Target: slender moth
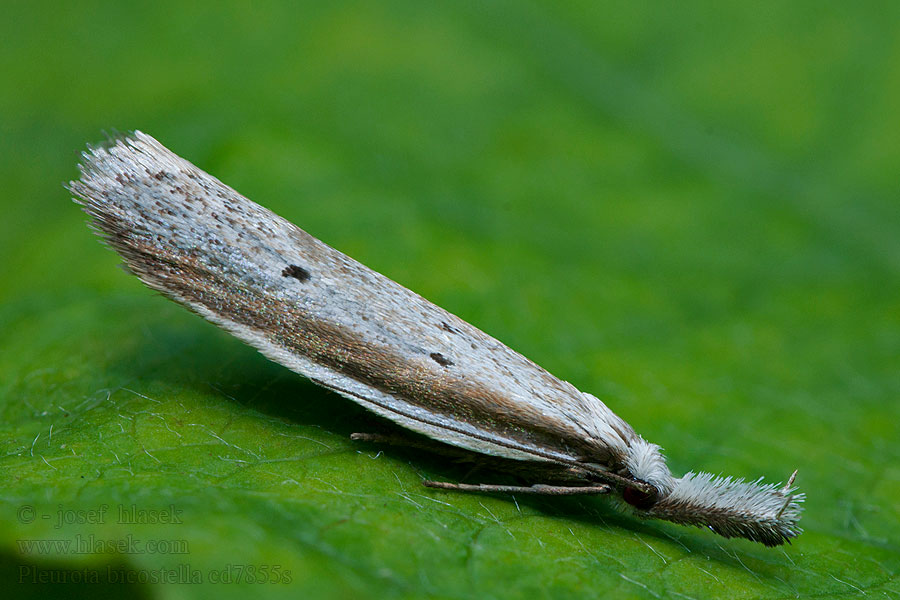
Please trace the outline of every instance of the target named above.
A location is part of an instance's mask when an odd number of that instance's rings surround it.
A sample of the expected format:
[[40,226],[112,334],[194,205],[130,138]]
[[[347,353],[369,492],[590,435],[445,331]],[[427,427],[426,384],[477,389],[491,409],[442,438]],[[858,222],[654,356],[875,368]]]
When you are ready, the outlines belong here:
[[148,285],[251,345],[270,359],[404,427],[444,443],[521,465],[524,473],[538,465],[547,475],[520,486],[424,482],[431,487],[468,491],[552,494],[613,494],[638,516],[704,527],[726,537],[743,537],[774,547],[798,535],[803,494],[794,493],[794,473],[784,486],[691,472],[677,479],[670,473],[660,447],[645,440],[597,398],[556,377],[468,323],[334,249],[177,156],[147,134],[136,132],[84,153],[80,179],[67,186],[91,218],[91,227],[124,259],[126,268]]

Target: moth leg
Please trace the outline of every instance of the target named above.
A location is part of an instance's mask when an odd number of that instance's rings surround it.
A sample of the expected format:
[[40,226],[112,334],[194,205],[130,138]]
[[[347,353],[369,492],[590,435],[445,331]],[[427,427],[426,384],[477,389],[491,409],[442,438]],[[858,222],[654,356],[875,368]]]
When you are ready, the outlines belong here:
[[[429,481],[424,482],[426,486],[437,488],[479,492],[518,493],[553,495],[579,495],[608,493],[611,489],[604,484],[596,483],[581,485],[585,480],[587,473],[581,469],[550,463],[521,461],[483,455],[418,436],[398,434],[364,433],[352,433],[350,439],[356,441],[418,449],[451,459],[459,463],[473,463],[463,480],[468,479],[475,473],[484,469],[512,474],[524,481],[555,481],[559,485],[510,486],[457,484]],[[570,481],[575,485],[566,485]]]
[[426,487],[433,488],[469,492],[524,494],[561,496],[570,495],[591,495],[606,494],[611,492],[611,487],[604,484],[581,486],[562,486],[539,484],[528,486],[495,485],[487,484],[465,484],[426,480],[422,482]]

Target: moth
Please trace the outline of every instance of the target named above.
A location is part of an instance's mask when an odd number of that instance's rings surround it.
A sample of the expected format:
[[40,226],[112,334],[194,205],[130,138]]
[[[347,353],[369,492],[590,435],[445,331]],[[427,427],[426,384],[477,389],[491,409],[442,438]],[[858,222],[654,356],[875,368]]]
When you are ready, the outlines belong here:
[[127,269],[148,285],[249,344],[270,359],[396,423],[439,442],[520,465],[523,473],[542,473],[522,486],[426,482],[429,486],[464,491],[552,494],[610,494],[638,516],[709,528],[724,537],[742,537],[774,547],[798,535],[803,494],[795,493],[793,474],[784,486],[690,472],[679,478],[672,475],[659,446],[645,440],[597,398],[556,377],[482,331],[395,282],[334,249],[171,152],[150,136],[138,131],[84,152],[79,178],[67,187],[91,219],[91,227],[121,256]]

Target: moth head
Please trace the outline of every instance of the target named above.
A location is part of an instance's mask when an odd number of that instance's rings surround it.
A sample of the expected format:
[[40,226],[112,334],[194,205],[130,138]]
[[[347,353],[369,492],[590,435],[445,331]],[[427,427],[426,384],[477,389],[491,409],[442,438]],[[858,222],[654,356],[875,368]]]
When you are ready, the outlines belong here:
[[643,491],[635,488],[627,487],[623,489],[623,500],[635,508],[643,509],[647,508],[660,498],[665,496],[672,492],[675,482],[666,464],[666,460],[659,446],[648,442],[638,436],[629,443],[624,459],[626,469],[630,478],[649,484],[655,490]]
[[801,514],[805,495],[795,493],[793,483],[796,471],[785,485],[763,483],[761,479],[749,482],[729,477],[717,477],[711,474],[690,472],[675,481],[671,491],[643,507],[632,504],[640,516],[647,518],[658,518],[681,524],[705,527],[724,537],[742,537],[771,546],[779,545],[802,533],[797,524]]

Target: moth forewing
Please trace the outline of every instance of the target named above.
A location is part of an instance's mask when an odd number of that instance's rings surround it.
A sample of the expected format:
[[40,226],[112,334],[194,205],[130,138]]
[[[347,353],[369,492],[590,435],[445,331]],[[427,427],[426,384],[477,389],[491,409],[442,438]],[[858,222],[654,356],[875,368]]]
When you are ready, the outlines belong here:
[[[645,441],[601,401],[553,375],[485,333],[402,286],[332,248],[169,151],[150,136],[139,132],[85,152],[80,179],[68,185],[106,242],[124,259],[126,266],[144,282],[250,344],[267,357],[409,429],[467,450],[520,461],[556,463],[582,479],[582,493],[616,490],[639,514],[693,524],[702,522],[702,500],[721,513],[714,490],[732,489],[714,482],[702,487],[673,478],[658,447]],[[798,499],[773,520],[773,535],[782,540],[797,534]],[[692,500],[689,519],[672,500],[685,491],[704,492]],[[741,535],[766,543],[770,538],[736,526],[720,527],[719,533]],[[535,486],[500,486],[510,489],[561,490],[537,481]],[[778,493],[757,481],[760,495]]]

